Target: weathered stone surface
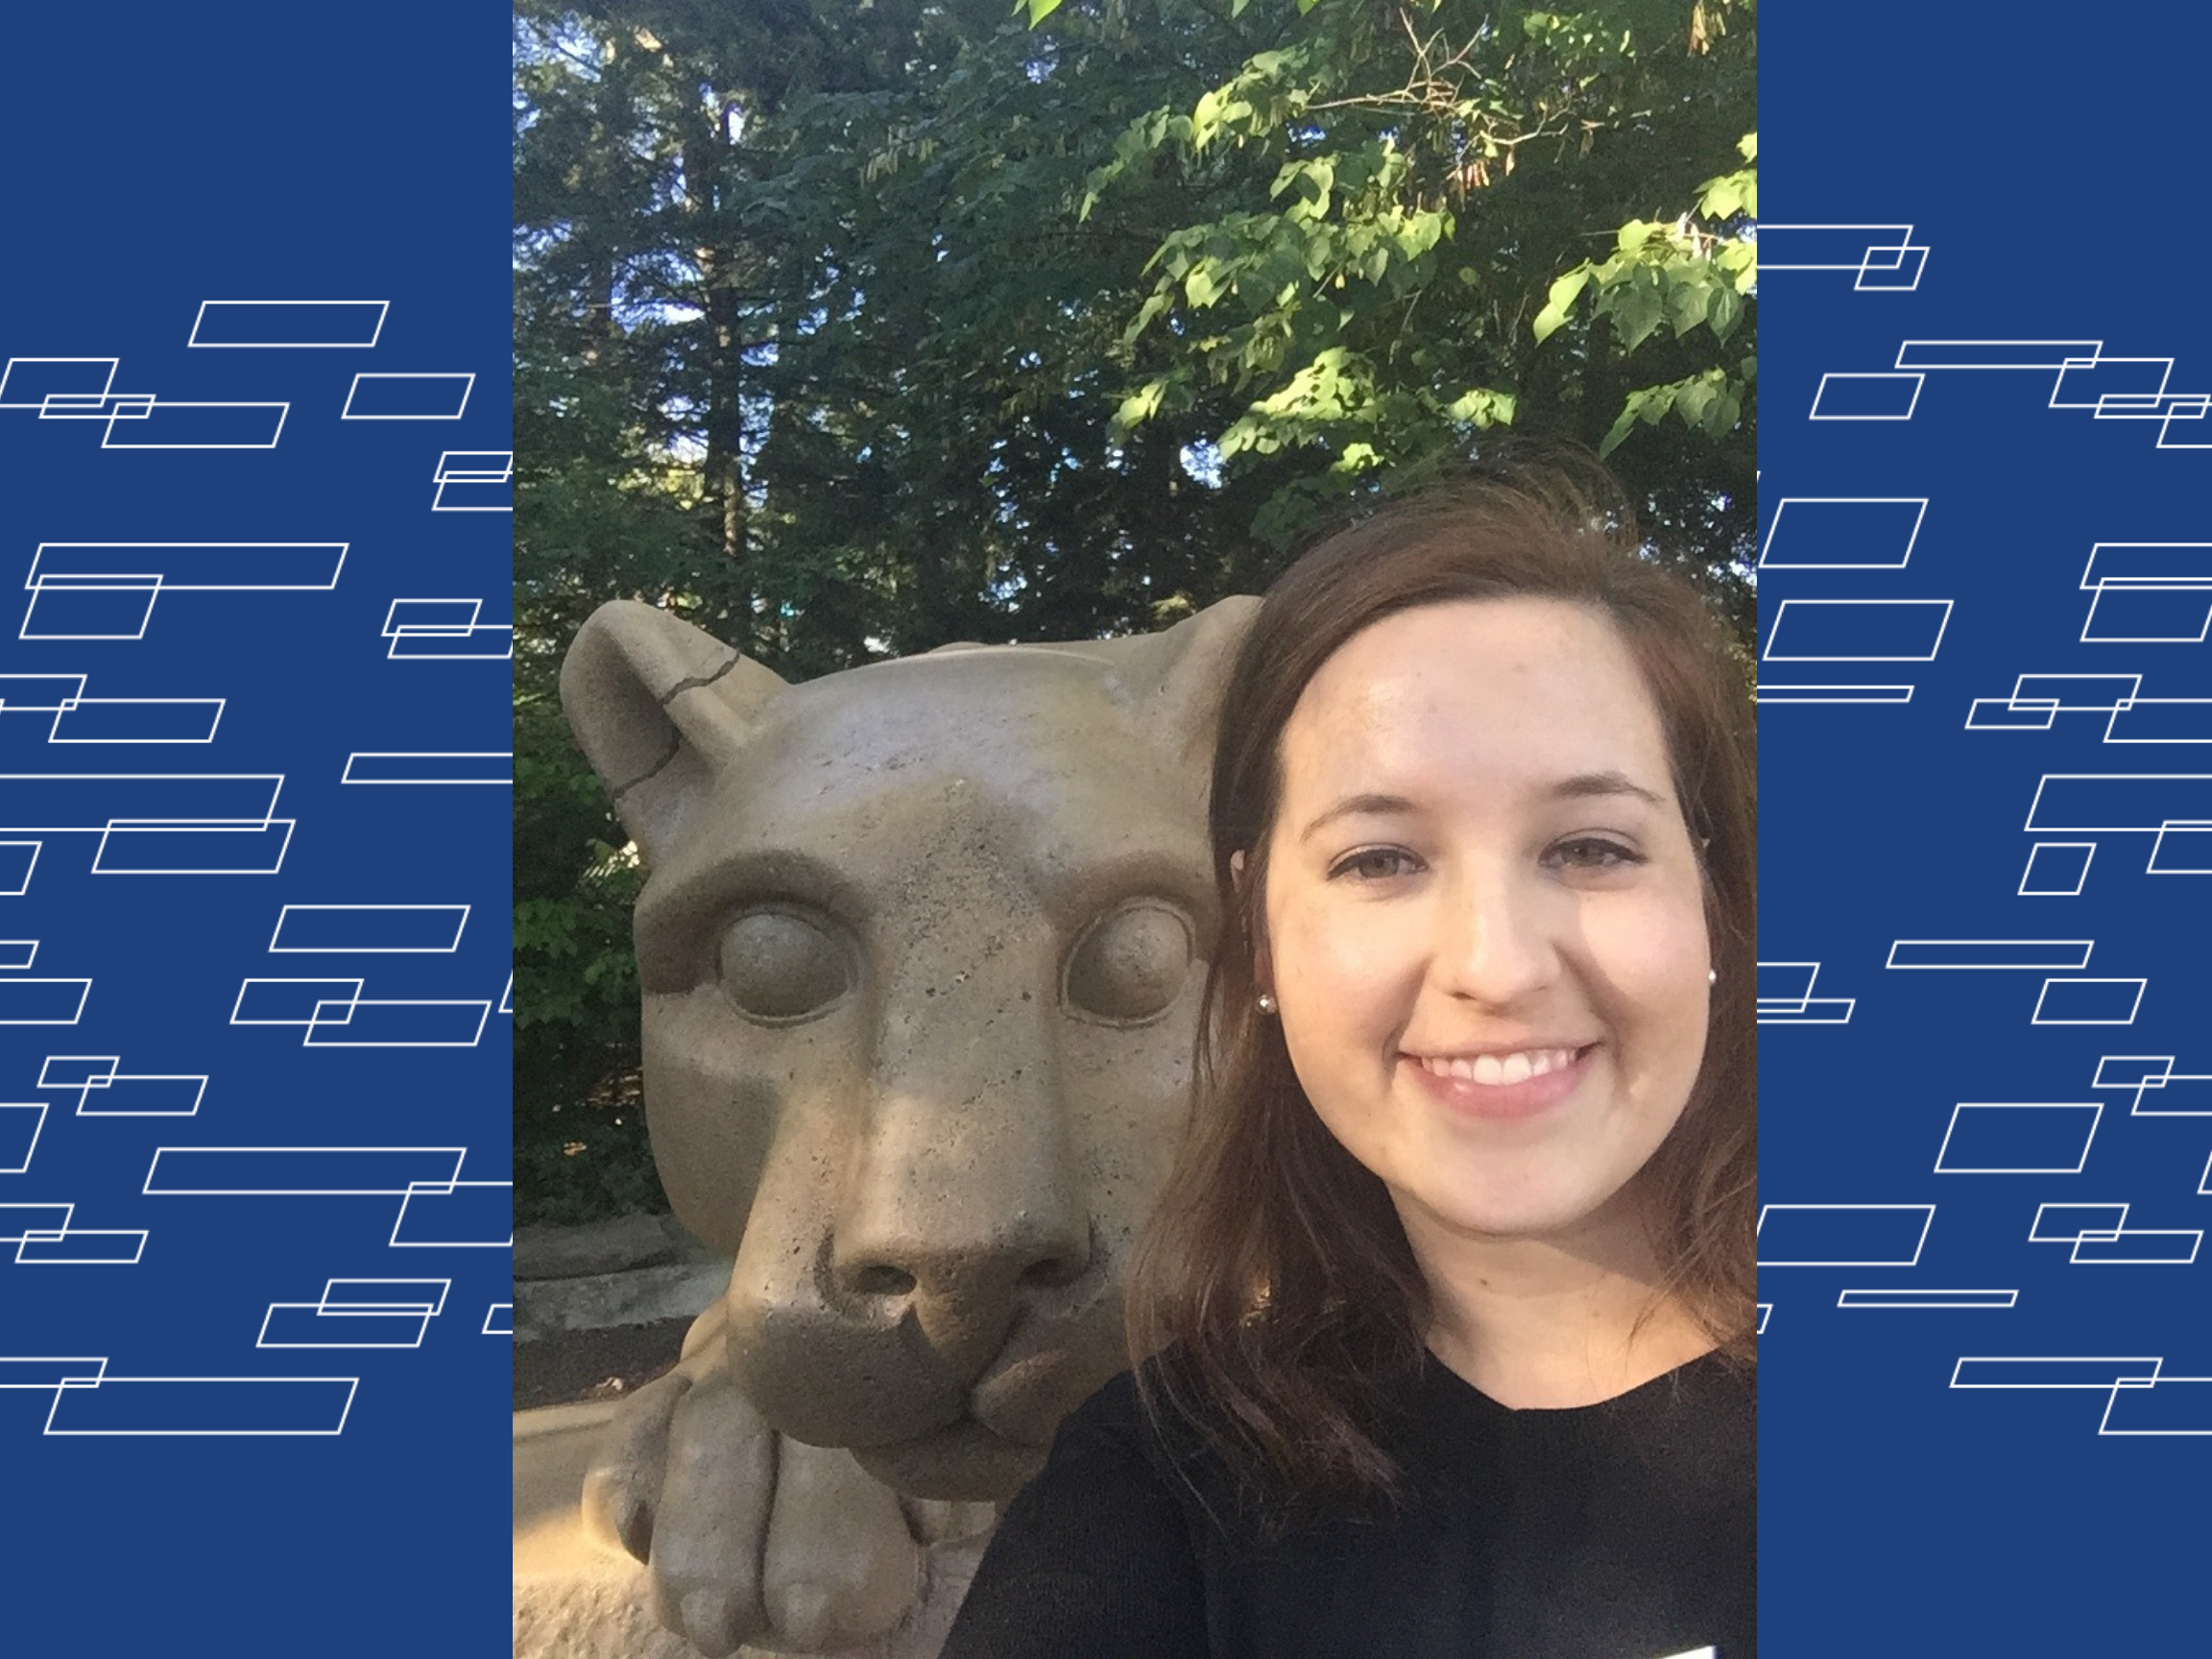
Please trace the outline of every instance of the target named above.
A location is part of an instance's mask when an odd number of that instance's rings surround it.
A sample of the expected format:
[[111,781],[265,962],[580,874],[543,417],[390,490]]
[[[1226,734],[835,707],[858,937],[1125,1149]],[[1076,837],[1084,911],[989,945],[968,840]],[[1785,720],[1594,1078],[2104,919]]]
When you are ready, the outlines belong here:
[[680,1262],[588,1277],[520,1281],[515,1286],[514,1315],[516,1339],[522,1342],[559,1331],[596,1329],[698,1315],[720,1296],[728,1282],[730,1262],[710,1260],[703,1262]]
[[514,1651],[517,1659],[697,1659],[694,1648],[660,1626],[643,1603],[641,1570],[629,1557],[601,1551],[585,1536],[579,1521],[579,1495],[591,1446],[612,1411],[612,1406],[552,1407],[515,1416]]
[[[661,1626],[650,1610],[647,1572],[632,1558],[594,1543],[581,1525],[579,1499],[595,1444],[615,1413],[612,1403],[544,1408],[515,1415],[514,1659],[699,1659],[697,1648]],[[934,1659],[989,1535],[960,1506],[933,1505],[910,1537],[913,1589],[880,1611],[881,1634],[845,1646],[819,1639],[853,1616],[851,1541],[836,1533],[814,1533],[805,1524],[771,1536],[767,1592],[783,1646],[738,1649],[756,1659],[774,1653],[819,1653],[833,1659]],[[805,1523],[835,1523],[839,1505],[816,1503],[825,1458],[845,1455],[804,1448],[786,1468]]]
[[517,1228],[514,1241],[514,1277],[517,1282],[591,1276],[668,1263],[676,1260],[676,1246],[662,1216],[630,1215],[579,1226],[538,1226]]

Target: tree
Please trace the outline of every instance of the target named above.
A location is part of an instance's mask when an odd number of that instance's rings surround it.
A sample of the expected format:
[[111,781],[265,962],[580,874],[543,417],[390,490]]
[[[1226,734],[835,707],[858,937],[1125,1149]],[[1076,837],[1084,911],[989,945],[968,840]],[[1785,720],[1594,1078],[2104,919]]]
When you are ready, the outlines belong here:
[[1754,124],[1755,10],[1748,0],[1601,0],[1572,13],[1434,0],[1024,0],[1039,24],[993,0],[519,0],[516,21],[517,1142],[589,1150],[541,1161],[565,1176],[602,1157],[632,1157],[633,991],[622,975],[622,836],[564,735],[551,694],[561,650],[593,605],[622,594],[657,601],[796,679],[949,641],[1091,637],[1150,628],[1228,593],[1263,588],[1310,525],[1479,454],[1506,430],[1606,444],[1661,556],[1693,569],[1749,632],[1755,447],[1753,178],[1737,148]]

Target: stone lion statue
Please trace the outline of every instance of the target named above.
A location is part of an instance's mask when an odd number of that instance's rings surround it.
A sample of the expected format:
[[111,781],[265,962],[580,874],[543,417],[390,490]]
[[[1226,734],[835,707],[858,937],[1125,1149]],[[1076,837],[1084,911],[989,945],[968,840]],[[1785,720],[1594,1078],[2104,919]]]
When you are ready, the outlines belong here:
[[654,1615],[700,1648],[933,1656],[999,1503],[1038,1467],[1059,1419],[1124,1363],[1118,1288],[1133,1238],[1165,1178],[1185,1112],[1203,967],[1217,926],[1203,818],[1214,708],[1255,600],[1229,600],[1153,637],[1056,645],[951,648],[793,685],[657,608],[620,601],[595,613],[570,649],[561,680],[565,711],[650,871],[636,915],[648,1119],[659,1171],[682,1221],[736,1258],[726,1296],[692,1328],[680,1367],[627,1404],[586,1481],[586,1525],[648,1564]]

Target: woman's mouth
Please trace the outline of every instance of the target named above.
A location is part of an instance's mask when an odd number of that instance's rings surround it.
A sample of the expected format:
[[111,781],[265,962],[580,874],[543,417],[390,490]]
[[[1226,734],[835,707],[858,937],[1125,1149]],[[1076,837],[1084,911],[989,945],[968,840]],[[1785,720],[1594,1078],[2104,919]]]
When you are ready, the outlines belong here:
[[1485,1118],[1519,1118],[1539,1113],[1572,1094],[1586,1074],[1598,1044],[1535,1046],[1510,1050],[1428,1054],[1404,1053],[1400,1058],[1419,1085],[1433,1098],[1455,1112]]

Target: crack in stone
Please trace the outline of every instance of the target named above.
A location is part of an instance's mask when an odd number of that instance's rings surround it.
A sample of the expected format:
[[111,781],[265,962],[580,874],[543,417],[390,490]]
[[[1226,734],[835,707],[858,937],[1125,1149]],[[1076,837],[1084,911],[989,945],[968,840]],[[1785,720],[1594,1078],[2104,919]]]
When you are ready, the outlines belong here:
[[726,661],[709,674],[688,678],[678,683],[659,699],[660,706],[664,709],[684,691],[711,685],[731,672],[742,659],[742,654],[733,649]]
[[[648,781],[668,766],[682,750],[683,740],[680,729],[671,721],[668,747],[659,759],[643,772],[610,792],[610,800],[616,805],[632,790]],[[658,699],[658,706],[664,710],[685,691],[712,685],[732,671],[742,659],[742,653],[733,650],[726,661],[710,673],[683,679]]]
[[650,781],[675,759],[682,748],[682,733],[671,724],[667,750],[655,763],[642,773],[609,792],[611,803],[618,805],[630,791]]

